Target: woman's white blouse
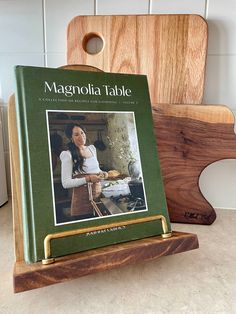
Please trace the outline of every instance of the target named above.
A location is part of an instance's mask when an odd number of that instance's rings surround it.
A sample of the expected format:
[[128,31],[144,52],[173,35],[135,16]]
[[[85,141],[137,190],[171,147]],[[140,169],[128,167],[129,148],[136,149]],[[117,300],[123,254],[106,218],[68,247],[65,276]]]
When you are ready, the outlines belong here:
[[[67,189],[68,188],[78,187],[87,183],[85,178],[72,178],[73,167],[73,163],[71,154],[69,150],[67,151],[62,151],[60,155],[61,163],[61,179],[63,188]],[[102,170],[99,167],[99,165],[96,154],[96,148],[92,145],[88,146],[88,147],[92,154],[92,156],[88,158],[85,158],[84,163],[83,170],[85,171],[82,173],[94,174],[98,173]]]

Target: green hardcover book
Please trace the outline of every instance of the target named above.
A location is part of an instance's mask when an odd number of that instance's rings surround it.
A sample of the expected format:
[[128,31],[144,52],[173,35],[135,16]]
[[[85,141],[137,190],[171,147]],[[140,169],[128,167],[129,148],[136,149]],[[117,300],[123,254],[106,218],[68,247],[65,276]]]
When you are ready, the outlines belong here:
[[[23,225],[25,262],[30,263],[44,259],[44,240],[47,235],[85,228],[100,226],[163,214],[167,222],[167,232],[171,231],[153,129],[152,115],[146,75],[137,75],[85,72],[24,66],[16,66],[17,99],[16,104],[21,170]],[[162,234],[162,224],[160,220],[130,225],[121,225],[117,227],[105,227],[97,231],[91,231],[84,234],[52,240],[52,255],[56,257],[104,246]]]

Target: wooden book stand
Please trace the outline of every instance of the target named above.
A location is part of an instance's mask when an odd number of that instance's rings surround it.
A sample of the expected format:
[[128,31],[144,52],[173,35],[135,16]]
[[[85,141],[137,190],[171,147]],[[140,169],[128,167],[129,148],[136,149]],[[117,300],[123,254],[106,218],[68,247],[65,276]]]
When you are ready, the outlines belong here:
[[[75,278],[101,271],[115,268],[136,263],[140,261],[147,261],[162,256],[174,254],[198,248],[198,240],[196,235],[187,233],[178,232],[174,232],[170,238],[163,239],[161,236],[152,237],[96,249],[85,252],[70,255],[58,258],[56,263],[49,265],[44,265],[40,262],[27,265],[24,261],[23,229],[22,220],[21,193],[19,156],[17,134],[15,105],[14,96],[11,96],[9,103],[8,113],[9,121],[9,136],[11,159],[12,193],[13,205],[13,215],[15,248],[15,258],[16,258],[13,277],[14,279],[14,292],[21,292],[69,280]],[[83,67],[79,67],[81,71]]]

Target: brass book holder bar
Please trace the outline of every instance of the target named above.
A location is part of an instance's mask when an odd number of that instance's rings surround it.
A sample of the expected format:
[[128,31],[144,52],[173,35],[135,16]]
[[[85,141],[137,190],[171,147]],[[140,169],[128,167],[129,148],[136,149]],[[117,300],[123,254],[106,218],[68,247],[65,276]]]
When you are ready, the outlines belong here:
[[99,231],[108,228],[112,228],[116,227],[125,226],[147,222],[149,222],[157,220],[161,220],[162,225],[163,233],[161,234],[162,238],[167,238],[171,237],[172,233],[167,231],[169,230],[168,229],[166,219],[163,215],[155,215],[153,216],[129,220],[113,223],[108,224],[95,227],[91,227],[74,230],[71,230],[63,232],[51,234],[49,234],[45,237],[44,242],[44,249],[45,259],[42,260],[42,264],[45,265],[51,264],[55,262],[55,258],[52,257],[51,246],[51,242],[52,240],[71,236],[79,235],[95,231]]

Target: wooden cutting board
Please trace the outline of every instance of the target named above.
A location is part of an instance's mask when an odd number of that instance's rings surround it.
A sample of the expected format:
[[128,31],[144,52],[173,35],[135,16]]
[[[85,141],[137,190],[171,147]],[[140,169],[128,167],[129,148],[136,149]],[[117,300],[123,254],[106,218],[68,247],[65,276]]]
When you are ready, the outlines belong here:
[[[162,172],[170,217],[172,222],[181,222],[199,224],[212,224],[216,218],[216,213],[211,205],[202,194],[199,185],[199,178],[202,172],[207,166],[216,161],[227,158],[236,159],[236,136],[234,132],[234,116],[230,109],[225,106],[217,105],[197,105],[175,104],[153,104],[153,116],[159,156]],[[67,66],[62,67],[68,69],[91,71],[99,71],[99,69],[93,68],[86,66]]]
[[[207,25],[205,21],[202,17],[195,15],[148,15],[130,16],[77,16],[68,24],[67,43],[67,58],[68,64],[82,64],[94,66],[106,72],[135,73],[144,74],[148,76],[150,94],[152,103],[168,103],[199,104],[202,102],[204,82],[206,56],[207,48]],[[90,54],[86,52],[86,45],[89,39],[95,36],[99,36],[103,41],[103,48],[101,52],[96,54]]]
[[229,158],[236,159],[236,136],[234,132],[234,116],[230,109],[225,106],[217,105],[179,105],[169,104],[162,105],[153,105],[153,115],[159,155],[170,216],[171,222],[180,222],[200,224],[210,224],[214,222],[216,214],[213,208],[201,193],[199,186],[199,178],[203,170],[210,164],[219,160]]

